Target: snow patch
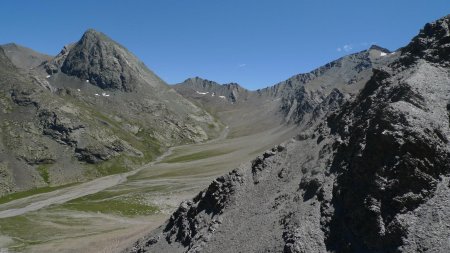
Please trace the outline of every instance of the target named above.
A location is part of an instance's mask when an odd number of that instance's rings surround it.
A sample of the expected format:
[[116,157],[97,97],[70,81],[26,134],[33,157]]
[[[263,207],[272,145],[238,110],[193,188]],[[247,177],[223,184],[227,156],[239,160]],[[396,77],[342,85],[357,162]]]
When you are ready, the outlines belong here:
[[388,54],[384,52],[382,52],[381,51],[380,56],[386,56]]
[[105,93],[102,93],[102,96],[107,97],[111,96],[110,95]]
[[78,89],[76,90],[79,92],[82,90]]
[[202,92],[196,91],[197,94],[204,95],[208,94],[210,92]]
[[86,80],[87,83],[89,83],[89,80]]
[[219,96],[219,98],[225,99],[227,97],[223,96]]
[[46,77],[47,79],[51,77],[51,75],[47,75]]
[[99,96],[100,95],[96,93],[95,96]]

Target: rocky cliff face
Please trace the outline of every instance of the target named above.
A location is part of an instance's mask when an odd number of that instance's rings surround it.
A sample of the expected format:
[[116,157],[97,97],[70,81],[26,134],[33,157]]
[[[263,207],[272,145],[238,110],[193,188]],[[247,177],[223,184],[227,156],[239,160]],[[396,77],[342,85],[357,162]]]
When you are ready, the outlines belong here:
[[[294,139],[265,153],[251,162],[216,180],[204,191],[191,201],[184,202],[164,225],[136,243],[127,252],[376,252],[450,252],[449,236],[450,212],[449,193],[450,165],[450,73],[447,50],[450,46],[450,15],[426,26],[410,44],[401,50],[401,56],[378,66],[372,66],[370,77],[361,91],[345,102],[334,104],[335,110],[327,112]],[[327,101],[339,100],[340,94],[333,90],[334,98]]]
[[448,25],[448,15],[447,17],[436,21],[436,22],[426,24],[417,36],[413,38],[412,42],[407,46],[402,49],[402,63],[406,65],[415,63],[418,59],[424,59],[430,62],[436,63],[447,66],[450,60],[450,49],[449,45],[450,41],[450,31]]
[[58,72],[63,64],[69,53],[71,48],[75,45],[74,44],[71,44],[64,46],[60,53],[51,59],[41,64],[46,73],[50,75],[58,73]]

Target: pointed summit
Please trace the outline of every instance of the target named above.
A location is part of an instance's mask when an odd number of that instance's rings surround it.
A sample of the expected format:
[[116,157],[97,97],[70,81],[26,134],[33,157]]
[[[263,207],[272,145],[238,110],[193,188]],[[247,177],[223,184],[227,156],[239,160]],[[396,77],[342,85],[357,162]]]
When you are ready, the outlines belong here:
[[75,76],[83,80],[88,80],[92,84],[98,86],[103,89],[112,89],[125,91],[129,92],[135,90],[139,77],[139,73],[145,71],[145,66],[132,54],[126,49],[114,41],[104,34],[93,29],[89,29],[84,33],[82,37],[70,50],[64,62],[61,67],[61,71],[66,74],[71,76]]
[[96,36],[97,35],[104,35],[104,34],[92,28],[87,29],[84,33],[83,36],[90,35]]
[[123,47],[116,42],[115,42],[109,37],[105,34],[101,32],[91,28],[87,30],[86,30],[82,36],[80,40],[81,41],[87,41],[91,42],[96,41],[100,41],[114,43],[119,46],[121,47]]
[[374,44],[369,48],[369,52],[371,50],[375,50],[385,53],[391,53],[391,51],[387,49]]
[[374,44],[367,50],[366,51],[370,59],[370,61],[376,61],[383,57],[388,55],[391,54],[391,51],[387,49]]

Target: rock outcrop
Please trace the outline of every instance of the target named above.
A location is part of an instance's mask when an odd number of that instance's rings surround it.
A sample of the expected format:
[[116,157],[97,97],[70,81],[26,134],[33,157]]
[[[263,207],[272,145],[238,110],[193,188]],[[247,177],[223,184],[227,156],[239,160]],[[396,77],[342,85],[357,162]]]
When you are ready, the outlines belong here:
[[83,80],[88,80],[93,84],[105,89],[116,89],[124,91],[133,91],[136,87],[138,68],[144,64],[140,62],[123,47],[111,40],[105,35],[92,29],[85,32],[80,41],[75,44],[69,51],[65,60],[61,67],[61,71],[66,74],[71,76],[75,76]]
[[58,72],[63,64],[69,53],[71,48],[75,45],[73,44],[68,45],[64,46],[60,53],[50,60],[43,63],[42,65],[46,72],[50,75],[58,73]]
[[[260,157],[212,183],[210,187],[190,202],[184,202],[165,224],[137,242],[127,252],[381,252],[449,252],[450,203],[448,199],[450,175],[450,73],[448,59],[450,15],[435,22],[427,25],[411,43],[402,49],[400,56],[370,67],[372,73],[360,92],[342,102],[342,91],[331,89],[329,98],[325,99],[330,107],[314,104],[313,108],[321,108],[322,113],[316,113],[316,121],[308,125],[298,136],[279,147],[266,152]],[[312,114],[316,111],[304,103],[304,93],[299,107]]]
[[417,36],[413,38],[412,42],[407,46],[402,49],[402,64],[411,64],[420,59],[424,59],[430,62],[437,63],[441,65],[449,66],[450,62],[450,29],[448,24],[449,20],[449,16],[432,23],[427,23]]

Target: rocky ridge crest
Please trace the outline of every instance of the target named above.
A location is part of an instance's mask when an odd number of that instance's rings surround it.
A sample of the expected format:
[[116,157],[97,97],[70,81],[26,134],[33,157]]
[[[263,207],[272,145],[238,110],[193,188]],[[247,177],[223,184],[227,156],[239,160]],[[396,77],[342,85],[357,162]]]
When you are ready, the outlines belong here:
[[[209,187],[206,194],[201,194],[188,204],[183,204],[163,226],[138,242],[126,252],[268,252],[446,252],[450,250],[448,225],[450,221],[450,204],[448,200],[450,175],[450,104],[450,70],[447,64],[447,56],[440,53],[448,47],[448,29],[450,22],[448,16],[426,26],[419,36],[401,51],[401,56],[386,64],[373,67],[372,74],[360,92],[333,111],[324,115],[294,139],[244,165],[220,181],[220,185],[233,185],[233,187]],[[197,204],[220,207],[216,213],[204,208],[198,208]],[[418,40],[429,46],[417,52]],[[207,196],[221,196],[213,199]],[[427,37],[426,43],[420,38]]]

